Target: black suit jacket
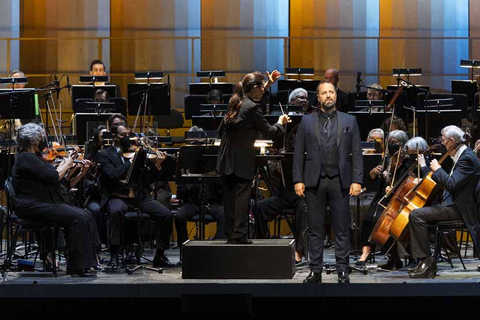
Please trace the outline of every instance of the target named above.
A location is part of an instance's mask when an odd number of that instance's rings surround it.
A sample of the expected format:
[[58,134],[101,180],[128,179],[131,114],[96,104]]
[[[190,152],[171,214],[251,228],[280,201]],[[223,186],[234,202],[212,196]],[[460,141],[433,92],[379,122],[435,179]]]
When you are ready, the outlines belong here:
[[[303,182],[306,187],[315,187],[320,179],[321,167],[322,148],[320,134],[319,112],[303,116],[296,136],[293,169],[293,183]],[[351,183],[363,184],[363,160],[360,133],[355,117],[342,112],[337,112],[338,121],[337,126],[337,148],[339,164],[339,170],[342,187],[346,189],[350,187]]]
[[458,209],[463,220],[471,235],[475,245],[477,257],[480,257],[480,224],[477,213],[476,190],[477,185],[480,178],[480,164],[478,159],[471,149],[472,148],[466,148],[458,160],[451,176],[441,168],[436,171],[432,174],[432,179],[443,188],[450,192],[453,202]]
[[236,119],[231,123],[226,123],[224,118],[218,130],[221,140],[216,167],[218,172],[225,175],[234,174],[241,178],[252,180],[255,173],[255,155],[258,153],[254,146],[259,131],[264,134],[270,137],[283,134],[285,129],[281,124],[270,125],[261,112],[260,105],[246,97],[243,101]]
[[[120,192],[124,193],[125,189],[132,186],[136,189],[135,185],[139,180],[139,176],[133,176],[132,182],[127,186],[119,181],[125,178],[131,165],[130,161],[123,162],[121,157],[114,146],[111,146],[102,150],[98,155],[98,162],[100,166],[101,173],[100,177],[101,199],[100,205],[103,207],[113,195],[114,192]],[[149,192],[148,188],[148,184],[161,178],[160,172],[153,164],[149,164],[148,167],[147,180],[149,181],[143,181],[144,185],[142,187],[142,196],[148,196]]]

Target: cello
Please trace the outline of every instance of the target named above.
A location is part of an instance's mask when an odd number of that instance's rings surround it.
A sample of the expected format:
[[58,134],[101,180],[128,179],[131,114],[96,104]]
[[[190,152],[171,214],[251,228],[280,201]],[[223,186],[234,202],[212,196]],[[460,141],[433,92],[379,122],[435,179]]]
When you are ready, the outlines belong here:
[[[418,208],[429,206],[437,196],[441,190],[441,189],[432,178],[433,171],[430,171],[412,190],[405,195],[404,200],[406,204],[396,218],[391,227],[389,232],[391,236],[398,240],[407,240],[408,236],[405,231],[409,221],[410,212]],[[438,162],[440,165],[449,155],[454,147],[453,145],[442,157]]]
[[[382,246],[386,243],[390,236],[390,230],[392,225],[397,218],[399,214],[407,203],[404,199],[407,194],[416,186],[418,182],[412,172],[417,166],[417,162],[415,162],[384,197],[379,202],[379,204],[393,192],[394,193],[374,227],[368,241],[379,246]],[[429,154],[439,148],[439,145],[434,145],[423,153],[425,155]]]

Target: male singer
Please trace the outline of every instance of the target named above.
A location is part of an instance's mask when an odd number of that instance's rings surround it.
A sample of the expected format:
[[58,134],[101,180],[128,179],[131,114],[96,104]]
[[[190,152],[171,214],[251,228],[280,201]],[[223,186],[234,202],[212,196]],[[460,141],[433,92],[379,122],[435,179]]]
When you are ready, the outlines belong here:
[[296,137],[293,170],[293,179],[296,194],[302,197],[306,197],[308,223],[310,227],[309,240],[309,248],[311,273],[303,282],[308,283],[321,283],[321,274],[323,267],[323,253],[325,232],[323,226],[327,208],[330,207],[335,235],[335,252],[339,283],[349,283],[350,222],[349,211],[349,196],[359,196],[361,189],[361,184],[363,180],[363,163],[360,133],[355,117],[336,110],[336,88],[330,81],[322,81],[317,88],[317,95],[320,105],[319,112],[304,116],[302,120]]

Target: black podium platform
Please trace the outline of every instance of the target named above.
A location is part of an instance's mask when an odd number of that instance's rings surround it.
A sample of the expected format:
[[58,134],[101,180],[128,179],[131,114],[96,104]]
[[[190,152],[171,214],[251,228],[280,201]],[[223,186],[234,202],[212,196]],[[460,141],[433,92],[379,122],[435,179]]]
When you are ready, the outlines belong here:
[[251,245],[237,245],[227,244],[225,240],[207,241],[188,241],[183,244],[183,254],[182,279],[292,279],[295,273],[294,250],[295,239],[255,239]]

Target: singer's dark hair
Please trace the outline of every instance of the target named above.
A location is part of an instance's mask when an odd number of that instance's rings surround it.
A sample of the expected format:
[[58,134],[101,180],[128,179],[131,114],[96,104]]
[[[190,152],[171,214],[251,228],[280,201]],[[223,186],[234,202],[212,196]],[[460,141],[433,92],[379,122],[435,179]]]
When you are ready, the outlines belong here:
[[102,64],[104,68],[105,71],[105,68],[106,70],[105,65],[101,60],[97,59],[96,59],[92,61],[90,65],[90,70],[91,72],[93,70],[93,66],[96,64]]
[[327,84],[325,83],[331,84],[335,87],[329,80],[324,79],[320,81],[317,87],[317,93],[319,93],[319,89],[322,84]]
[[225,121],[228,123],[233,122],[237,117],[242,104],[246,93],[250,92],[255,86],[259,85],[263,85],[265,78],[261,72],[256,71],[248,74],[241,81],[236,84],[234,93],[232,97],[230,98],[228,111],[225,117]]

